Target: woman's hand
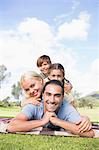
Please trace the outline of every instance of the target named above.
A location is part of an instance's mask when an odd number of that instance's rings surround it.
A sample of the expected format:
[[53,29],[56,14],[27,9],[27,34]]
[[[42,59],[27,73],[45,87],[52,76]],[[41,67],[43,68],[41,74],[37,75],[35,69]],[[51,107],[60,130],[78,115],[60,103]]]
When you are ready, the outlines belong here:
[[39,106],[40,104],[41,98],[34,99],[32,96],[31,98],[27,98],[27,99],[21,102],[21,106],[23,107],[28,104],[31,104]]
[[80,122],[76,123],[77,126],[78,124],[79,132],[83,133],[83,132],[91,130],[92,126],[90,120],[87,116],[82,116],[82,118]]

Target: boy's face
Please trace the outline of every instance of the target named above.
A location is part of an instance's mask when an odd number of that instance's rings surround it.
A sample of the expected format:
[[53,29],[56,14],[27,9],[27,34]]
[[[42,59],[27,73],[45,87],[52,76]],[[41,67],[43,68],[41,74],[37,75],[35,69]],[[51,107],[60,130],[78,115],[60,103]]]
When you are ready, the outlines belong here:
[[44,101],[44,105],[45,111],[54,112],[58,110],[63,100],[62,89],[59,85],[52,84],[48,84],[50,85],[47,85],[43,94]]
[[39,68],[40,71],[44,74],[48,76],[49,72],[50,64],[47,62],[45,60]]

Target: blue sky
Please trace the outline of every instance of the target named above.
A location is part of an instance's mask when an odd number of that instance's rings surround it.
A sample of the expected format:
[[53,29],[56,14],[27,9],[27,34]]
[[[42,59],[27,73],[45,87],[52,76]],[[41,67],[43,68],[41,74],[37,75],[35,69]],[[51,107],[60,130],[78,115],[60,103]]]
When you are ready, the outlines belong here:
[[59,62],[63,64],[65,68],[66,72],[66,77],[72,82],[74,89],[81,93],[86,94],[98,90],[99,85],[97,81],[98,81],[99,77],[99,71],[98,67],[99,63],[99,28],[98,30],[99,24],[99,1],[97,0],[37,0],[4,0],[0,2],[0,64],[5,64],[10,72],[11,70],[12,75],[10,83],[8,83],[8,86],[20,79],[20,75],[25,71],[34,69],[38,71],[35,63],[37,59],[40,55],[46,54],[50,56],[53,62]]

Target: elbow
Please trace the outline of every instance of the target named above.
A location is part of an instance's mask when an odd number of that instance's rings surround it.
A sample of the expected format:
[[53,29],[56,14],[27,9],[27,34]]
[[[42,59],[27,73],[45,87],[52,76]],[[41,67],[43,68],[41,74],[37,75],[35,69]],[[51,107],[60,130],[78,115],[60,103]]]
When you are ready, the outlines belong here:
[[7,127],[6,131],[12,133],[16,132],[13,130],[13,126],[9,124]]
[[78,128],[75,128],[75,131],[74,129],[72,133],[80,136],[83,137],[93,138],[95,135],[94,131],[91,129],[90,131],[80,132],[79,132]]
[[85,137],[92,138],[96,135],[95,134],[93,130],[89,130],[91,131],[81,133],[79,134],[81,137]]

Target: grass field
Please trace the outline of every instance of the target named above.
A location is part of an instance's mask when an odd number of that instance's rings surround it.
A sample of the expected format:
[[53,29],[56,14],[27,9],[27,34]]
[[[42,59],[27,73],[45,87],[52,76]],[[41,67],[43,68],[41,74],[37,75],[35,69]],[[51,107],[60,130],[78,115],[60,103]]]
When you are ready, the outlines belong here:
[[89,117],[92,122],[99,122],[99,107],[95,107],[92,109],[88,108],[84,107],[86,108],[77,108],[77,109],[80,113],[81,115],[85,115]]
[[0,107],[0,117],[14,117],[20,112],[21,108],[19,107],[7,107],[3,108],[5,107]]
[[51,136],[33,135],[27,135],[11,134],[0,134],[0,150],[99,150],[99,139],[86,138],[70,137]]

